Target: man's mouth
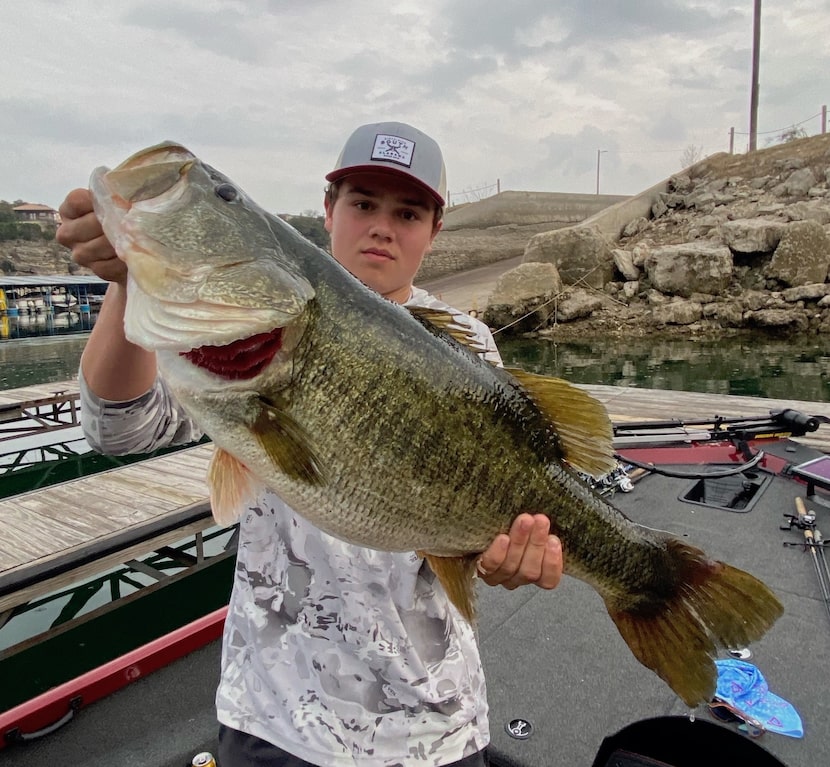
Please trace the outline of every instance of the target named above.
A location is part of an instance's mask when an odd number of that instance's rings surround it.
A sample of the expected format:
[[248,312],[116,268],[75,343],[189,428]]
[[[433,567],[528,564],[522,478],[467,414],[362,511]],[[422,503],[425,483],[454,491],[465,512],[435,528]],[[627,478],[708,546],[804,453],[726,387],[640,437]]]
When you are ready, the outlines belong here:
[[363,250],[363,254],[367,256],[372,257],[379,259],[393,260],[391,253],[382,249],[371,248]]
[[215,346],[205,345],[180,354],[193,364],[214,374],[230,380],[250,379],[259,374],[272,360],[281,347],[283,328],[278,328],[272,331],[248,337],[223,346]]

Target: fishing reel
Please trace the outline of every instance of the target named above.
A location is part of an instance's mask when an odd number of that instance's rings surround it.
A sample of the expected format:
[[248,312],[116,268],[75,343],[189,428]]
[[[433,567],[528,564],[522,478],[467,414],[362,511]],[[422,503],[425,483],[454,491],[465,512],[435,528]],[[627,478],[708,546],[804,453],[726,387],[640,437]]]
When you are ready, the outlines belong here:
[[783,542],[784,547],[798,547],[805,551],[809,549],[817,549],[823,551],[830,543],[828,540],[824,540],[816,525],[816,515],[814,511],[805,509],[796,514],[784,514],[787,524],[779,526],[779,530],[790,531],[795,528],[805,533],[804,540],[800,542]]

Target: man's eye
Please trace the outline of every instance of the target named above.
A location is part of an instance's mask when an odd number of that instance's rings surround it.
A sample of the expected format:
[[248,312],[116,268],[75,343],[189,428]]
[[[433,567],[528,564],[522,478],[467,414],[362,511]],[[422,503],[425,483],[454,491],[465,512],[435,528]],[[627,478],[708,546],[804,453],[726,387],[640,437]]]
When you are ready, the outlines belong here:
[[222,199],[228,202],[234,201],[238,196],[238,192],[236,188],[230,184],[225,183],[215,187],[215,194]]

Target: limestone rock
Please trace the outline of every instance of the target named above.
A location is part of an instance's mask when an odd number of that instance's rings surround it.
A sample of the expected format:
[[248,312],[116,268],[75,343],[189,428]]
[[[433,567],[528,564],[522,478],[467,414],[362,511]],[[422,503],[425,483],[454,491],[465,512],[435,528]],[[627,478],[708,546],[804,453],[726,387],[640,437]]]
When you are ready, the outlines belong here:
[[788,310],[782,309],[764,309],[753,312],[748,312],[745,318],[749,324],[764,328],[784,328],[800,330],[805,330],[809,322],[803,312],[792,309]]
[[823,226],[827,225],[830,221],[830,207],[825,200],[812,200],[810,201],[799,201],[787,207],[785,215],[792,221],[799,220],[813,220]]
[[724,327],[736,328],[741,327],[744,323],[744,319],[743,312],[740,306],[733,303],[721,302],[708,304],[703,306],[703,314],[704,318],[714,321]]
[[814,283],[792,288],[782,291],[783,299],[788,302],[793,303],[800,301],[817,301],[829,295],[830,295],[830,284],[824,283]]
[[575,226],[556,230],[536,235],[529,241],[523,259],[524,263],[535,262],[550,263],[555,265],[564,284],[570,285],[582,282],[588,286],[600,289],[613,279],[613,262],[610,243],[596,227]]
[[629,238],[635,236],[646,229],[648,225],[648,220],[644,217],[639,217],[629,222],[623,229],[622,234],[622,238]]
[[640,275],[640,271],[638,267],[634,265],[633,255],[629,252],[618,248],[612,251],[613,260],[616,268],[625,279],[629,281],[638,280]]
[[484,313],[484,321],[495,327],[502,327],[513,323],[520,318],[519,328],[525,332],[547,323],[554,311],[553,298],[562,291],[562,281],[554,264],[537,262],[522,264],[501,276],[488,300],[488,305]]
[[555,313],[558,322],[567,322],[588,317],[603,305],[602,299],[595,294],[582,289],[576,288],[568,291],[557,303]]
[[720,234],[723,241],[733,252],[742,254],[763,253],[772,253],[779,244],[784,227],[783,222],[760,218],[741,219],[724,222],[720,228]]
[[629,300],[633,298],[639,293],[640,285],[639,280],[635,280],[631,281],[627,281],[623,284],[622,293],[625,298]]
[[688,298],[694,293],[722,294],[728,287],[731,279],[733,265],[731,252],[727,247],[697,243],[683,243],[654,249],[646,259],[644,268],[653,286],[662,292]]
[[786,226],[771,261],[764,270],[764,275],[791,287],[826,281],[830,264],[830,241],[822,226],[813,220],[792,222]]
[[807,195],[812,187],[818,183],[816,178],[811,169],[803,167],[792,172],[783,183],[784,195],[792,197],[802,197]]
[[700,320],[703,315],[703,308],[700,303],[689,301],[678,300],[669,302],[653,308],[653,319],[657,324],[666,325],[690,325]]

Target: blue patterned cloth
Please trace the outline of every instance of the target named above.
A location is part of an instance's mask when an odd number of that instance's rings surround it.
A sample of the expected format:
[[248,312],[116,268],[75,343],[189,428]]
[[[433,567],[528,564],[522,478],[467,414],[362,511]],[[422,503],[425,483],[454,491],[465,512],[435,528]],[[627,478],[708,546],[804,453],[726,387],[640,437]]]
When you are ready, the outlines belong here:
[[765,730],[796,738],[803,738],[803,728],[800,716],[790,703],[769,691],[768,684],[759,669],[754,665],[744,661],[733,659],[716,660],[718,675],[716,698],[732,706],[739,714],[743,712],[747,721],[757,723]]

